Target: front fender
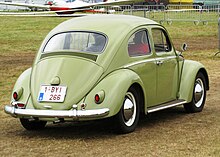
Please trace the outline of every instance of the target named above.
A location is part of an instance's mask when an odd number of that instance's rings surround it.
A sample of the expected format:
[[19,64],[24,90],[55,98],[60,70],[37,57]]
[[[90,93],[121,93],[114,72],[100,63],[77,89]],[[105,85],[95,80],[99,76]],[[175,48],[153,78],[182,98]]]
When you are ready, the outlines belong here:
[[11,102],[14,101],[13,94],[13,92],[20,89],[21,87],[23,90],[22,94],[18,101],[22,103],[27,104],[28,99],[30,94],[30,88],[29,90],[30,81],[31,69],[33,68],[28,68],[30,69],[25,70],[19,77],[16,82],[13,89],[11,97]]
[[[134,72],[130,70],[126,69],[121,69],[116,71],[115,71],[108,75],[96,85],[90,93],[86,96],[85,100],[85,104],[87,104],[87,108],[85,109],[92,109],[109,108],[110,110],[110,114],[109,112],[108,117],[110,117],[117,114],[119,111],[123,103],[125,94],[129,88],[133,83],[137,83],[142,84],[142,83],[138,75]],[[101,91],[104,91],[104,96],[105,94],[104,100],[100,104],[96,104],[94,99],[96,94]]]
[[196,76],[200,70],[203,73],[206,78],[207,89],[208,91],[209,86],[208,75],[206,70],[205,69],[204,65],[198,62],[190,60],[185,60],[184,63],[183,67],[182,76],[180,82],[180,91],[179,93],[180,97],[178,98],[186,100],[187,102],[191,102],[193,93],[195,78],[196,80]]

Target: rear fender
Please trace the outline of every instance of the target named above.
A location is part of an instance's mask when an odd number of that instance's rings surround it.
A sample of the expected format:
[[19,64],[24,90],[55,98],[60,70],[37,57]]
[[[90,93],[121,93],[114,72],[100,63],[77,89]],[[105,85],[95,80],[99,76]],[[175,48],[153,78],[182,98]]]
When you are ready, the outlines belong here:
[[204,65],[198,62],[189,60],[185,60],[184,62],[181,80],[180,87],[180,91],[179,93],[180,97],[178,98],[186,100],[187,102],[191,102],[193,93],[195,79],[198,72],[202,72],[204,75],[206,79],[206,83],[207,91],[209,88],[209,81],[207,71],[205,69]]
[[[138,75],[134,72],[130,70],[126,69],[121,69],[116,71],[115,71],[108,75],[94,87],[92,91],[86,96],[85,100],[85,104],[87,104],[86,110],[87,109],[91,109],[108,108],[110,109],[110,113],[109,113],[108,117],[115,115],[118,113],[123,103],[124,99],[124,97],[129,88],[132,84],[137,83],[142,85],[142,83]],[[96,104],[94,99],[96,94],[101,91],[104,91],[104,100],[100,104]]]
[[21,96],[18,101],[22,103],[27,104],[28,99],[30,95],[30,87],[29,89],[30,82],[31,68],[30,68],[26,70],[20,75],[15,84],[11,95],[11,102],[15,101],[13,97],[14,90],[15,91],[16,91],[22,88],[22,92],[23,91]]

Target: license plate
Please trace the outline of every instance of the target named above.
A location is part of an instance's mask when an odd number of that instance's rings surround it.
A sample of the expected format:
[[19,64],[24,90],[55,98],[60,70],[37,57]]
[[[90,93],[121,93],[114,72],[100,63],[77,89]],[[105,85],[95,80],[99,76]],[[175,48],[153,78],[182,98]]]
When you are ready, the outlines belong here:
[[38,97],[38,101],[41,102],[64,102],[65,97],[67,88],[66,86],[56,86],[42,85],[40,89],[40,91]]

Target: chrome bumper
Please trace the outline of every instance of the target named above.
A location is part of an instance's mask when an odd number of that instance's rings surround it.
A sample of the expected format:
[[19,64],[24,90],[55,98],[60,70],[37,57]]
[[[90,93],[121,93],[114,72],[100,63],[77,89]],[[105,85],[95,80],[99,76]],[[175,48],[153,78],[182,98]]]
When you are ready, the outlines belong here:
[[109,109],[107,108],[91,110],[79,110],[75,109],[71,110],[46,110],[28,109],[24,109],[16,108],[13,106],[6,105],[4,109],[7,114],[9,114],[14,117],[21,117],[40,118],[71,118],[75,119],[86,118],[100,118],[105,116],[108,115],[109,111]]

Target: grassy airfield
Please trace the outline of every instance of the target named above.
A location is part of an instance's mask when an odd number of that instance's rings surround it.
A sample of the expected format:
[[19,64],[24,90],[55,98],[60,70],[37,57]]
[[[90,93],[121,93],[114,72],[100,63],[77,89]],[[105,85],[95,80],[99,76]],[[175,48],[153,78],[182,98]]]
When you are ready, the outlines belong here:
[[210,90],[207,95],[207,100],[203,112],[195,114],[186,114],[182,106],[151,114],[145,118],[141,120],[135,132],[124,135],[117,135],[112,131],[109,123],[103,122],[96,122],[91,124],[83,125],[69,123],[52,125],[52,124],[47,125],[46,130],[29,132],[22,128],[18,120],[6,115],[3,110],[5,104],[10,103],[11,92],[14,84],[19,75],[26,69],[31,66],[35,55],[42,41],[50,30],[63,21],[70,18],[42,17],[0,17],[0,120],[0,155],[4,156],[85,156],[157,156],[195,156],[200,157],[209,156],[220,157],[220,79],[220,54],[214,57],[214,55],[218,50],[218,22],[205,25],[200,24],[196,26],[191,22],[185,23],[175,22],[171,25],[164,24],[170,33],[170,35],[177,50],[180,50],[180,45],[184,42],[188,43],[188,51],[183,53],[185,58],[200,61],[207,67],[210,79]]

